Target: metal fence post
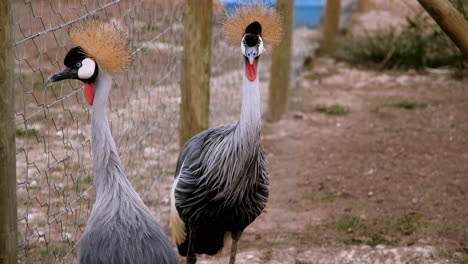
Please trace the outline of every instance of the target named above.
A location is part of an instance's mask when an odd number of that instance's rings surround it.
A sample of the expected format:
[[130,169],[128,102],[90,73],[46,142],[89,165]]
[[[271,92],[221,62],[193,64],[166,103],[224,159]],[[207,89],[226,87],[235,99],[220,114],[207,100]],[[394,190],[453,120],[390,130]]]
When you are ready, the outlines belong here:
[[282,42],[273,50],[272,57],[272,61],[270,75],[269,95],[268,106],[268,112],[267,117],[268,121],[278,121],[285,112],[286,112],[288,103],[288,94],[290,86],[291,74],[292,42],[294,27],[294,0],[276,0],[276,9],[282,14],[283,20],[283,28],[284,36]]
[[184,48],[183,69],[181,85],[181,114],[180,137],[180,145],[182,146],[194,135],[208,128],[209,112],[209,94],[210,72],[211,47],[212,35],[212,20],[213,0],[187,0],[184,21]]
[[15,135],[14,110],[14,85],[13,81],[14,75],[14,66],[12,54],[12,31],[11,4],[9,0],[0,2],[0,263],[17,264],[17,214],[16,185],[16,158]]
[[327,0],[326,5],[324,16],[324,20],[322,30],[322,38],[320,44],[320,53],[328,53],[334,50],[335,46],[335,42],[336,36],[338,32],[339,27],[340,9],[340,0]]

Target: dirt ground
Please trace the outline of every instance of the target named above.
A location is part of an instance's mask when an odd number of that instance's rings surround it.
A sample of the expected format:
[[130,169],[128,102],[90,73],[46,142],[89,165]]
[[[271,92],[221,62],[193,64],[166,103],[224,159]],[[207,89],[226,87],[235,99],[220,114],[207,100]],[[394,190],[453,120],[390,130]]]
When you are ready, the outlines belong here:
[[[290,94],[289,113],[278,123],[264,124],[262,139],[270,165],[271,196],[266,210],[244,233],[239,244],[237,263],[256,264],[291,263],[295,264],[330,263],[468,263],[468,88],[466,81],[454,78],[454,71],[449,69],[420,71],[379,71],[352,66],[327,58],[315,58]],[[356,33],[362,30],[372,31],[401,23],[407,15],[422,10],[410,1],[387,1],[375,0],[371,11],[353,17],[351,32]],[[216,257],[200,256],[200,264],[228,263],[228,247]],[[319,112],[317,107],[339,105],[338,115]]]
[[[263,142],[271,168],[271,196],[266,210],[244,233],[239,246],[238,263],[466,263],[468,259],[468,102],[468,88],[465,81],[453,79],[451,70],[419,73],[360,69],[325,58],[317,58],[290,95],[290,111],[281,122],[263,125]],[[348,107],[349,113],[342,115],[331,115],[317,111],[318,106],[335,104]],[[201,257],[200,263],[227,263],[229,247],[217,257]]]

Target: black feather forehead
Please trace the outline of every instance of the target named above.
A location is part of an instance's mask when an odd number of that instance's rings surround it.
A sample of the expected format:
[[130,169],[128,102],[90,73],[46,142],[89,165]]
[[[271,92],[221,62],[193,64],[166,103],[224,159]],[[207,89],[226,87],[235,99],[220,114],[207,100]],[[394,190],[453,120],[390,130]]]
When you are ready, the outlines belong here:
[[224,22],[224,31],[227,41],[233,45],[238,45],[242,39],[243,35],[247,33],[261,35],[263,40],[266,45],[271,45],[276,46],[281,41],[283,33],[282,24],[282,19],[278,12],[274,8],[258,3],[242,5],[236,9],[234,14],[228,15]]
[[262,27],[261,25],[258,21],[254,21],[246,27],[245,32],[247,34],[261,35],[262,31]]
[[77,61],[81,61],[85,59],[87,56],[84,50],[80,47],[74,47],[67,53],[64,59],[64,65],[68,67],[72,67]]

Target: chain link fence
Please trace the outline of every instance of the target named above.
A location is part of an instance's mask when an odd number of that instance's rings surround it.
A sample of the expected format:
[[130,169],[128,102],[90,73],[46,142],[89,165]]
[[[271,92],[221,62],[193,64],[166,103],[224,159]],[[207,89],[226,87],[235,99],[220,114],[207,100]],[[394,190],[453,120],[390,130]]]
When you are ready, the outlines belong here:
[[[183,1],[165,0],[142,0],[136,1],[112,0],[27,0],[13,2],[14,56],[15,60],[17,193],[18,205],[19,257],[20,263],[75,263],[77,248],[94,201],[92,158],[90,139],[91,111],[83,95],[83,84],[78,81],[62,81],[46,87],[47,76],[62,69],[64,55],[73,47],[66,33],[70,25],[82,20],[93,17],[114,23],[128,34],[132,48],[133,64],[126,73],[114,77],[113,89],[109,101],[109,121],[126,173],[134,187],[162,225],[166,227],[169,208],[169,193],[178,153],[178,138],[180,91],[179,85],[182,68],[183,40]],[[213,51],[210,102],[210,127],[236,122],[239,114],[242,77],[242,64],[239,47],[229,47],[223,38],[220,20],[224,14],[223,6],[215,0],[214,9]],[[297,29],[294,34],[293,81],[300,72],[304,60],[314,47],[309,38],[311,30]],[[269,55],[263,57],[260,72],[263,109],[266,109],[270,61]]]

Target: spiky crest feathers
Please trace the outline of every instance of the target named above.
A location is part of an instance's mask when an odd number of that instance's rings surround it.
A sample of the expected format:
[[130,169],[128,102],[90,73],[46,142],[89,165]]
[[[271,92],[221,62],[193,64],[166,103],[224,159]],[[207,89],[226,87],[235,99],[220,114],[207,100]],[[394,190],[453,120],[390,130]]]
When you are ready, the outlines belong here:
[[254,34],[259,31],[261,36],[266,45],[277,46],[282,39],[283,33],[281,16],[274,8],[266,6],[265,4],[251,4],[238,7],[233,15],[227,15],[227,18],[223,21],[225,37],[230,44],[235,45],[239,45],[244,34],[248,33]]
[[74,44],[82,49],[86,56],[90,57],[103,69],[112,73],[119,73],[125,71],[129,65],[131,60],[130,55],[130,49],[126,35],[113,24],[94,19],[90,19],[78,23],[72,26],[69,32],[70,37]]

